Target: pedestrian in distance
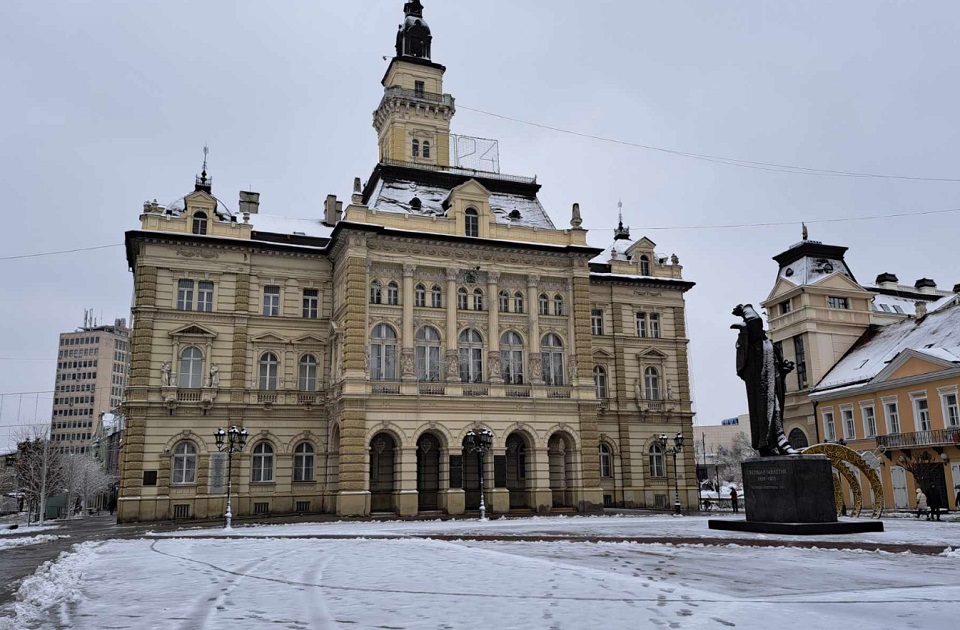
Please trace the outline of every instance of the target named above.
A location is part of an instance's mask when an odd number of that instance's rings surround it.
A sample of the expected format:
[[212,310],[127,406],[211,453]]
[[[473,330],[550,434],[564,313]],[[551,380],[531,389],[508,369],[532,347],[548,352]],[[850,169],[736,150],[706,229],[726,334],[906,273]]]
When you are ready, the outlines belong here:
[[916,490],[917,519],[919,519],[924,512],[925,514],[928,510],[927,497],[919,487]]
[[732,508],[735,514],[739,512],[738,505],[738,495],[737,491],[735,487],[731,487],[730,492],[730,496]]
[[936,488],[928,488],[928,504],[930,511],[928,518],[928,520],[935,520],[940,521],[941,499],[939,490]]

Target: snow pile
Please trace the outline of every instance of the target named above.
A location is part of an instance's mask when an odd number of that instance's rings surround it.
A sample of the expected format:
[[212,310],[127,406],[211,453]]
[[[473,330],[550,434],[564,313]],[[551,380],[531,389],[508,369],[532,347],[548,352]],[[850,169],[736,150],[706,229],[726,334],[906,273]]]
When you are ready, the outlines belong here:
[[36,535],[38,536],[1,539],[0,540],[0,551],[16,547],[26,546],[49,542],[56,540],[65,536],[51,535]]
[[940,555],[944,557],[956,558],[960,558],[960,548],[956,549],[949,547],[944,551]]
[[79,601],[83,570],[97,555],[96,549],[104,543],[87,542],[74,547],[72,552],[63,552],[56,561],[48,561],[39,567],[34,575],[24,580],[16,594],[17,602],[12,606],[16,615],[14,619],[0,618],[0,630],[13,630],[39,623],[56,608]]
[[60,525],[45,525],[41,526],[38,525],[34,526],[20,526],[16,529],[0,529],[0,536],[21,535],[27,533],[33,533],[57,529]]

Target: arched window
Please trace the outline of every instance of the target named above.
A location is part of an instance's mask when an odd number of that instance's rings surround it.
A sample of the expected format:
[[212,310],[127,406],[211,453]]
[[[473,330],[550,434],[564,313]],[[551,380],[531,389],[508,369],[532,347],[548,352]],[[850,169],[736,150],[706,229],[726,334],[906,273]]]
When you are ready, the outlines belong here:
[[523,342],[521,337],[516,332],[506,332],[501,337],[501,353],[502,377],[507,384],[523,384]]
[[396,366],[397,344],[397,336],[393,328],[385,324],[378,324],[373,331],[371,345],[371,380],[392,381],[397,379]]
[[420,156],[420,144],[419,140],[414,139],[412,142],[412,156],[415,158]]
[[480,333],[473,329],[469,329],[462,332],[459,337],[459,353],[460,375],[462,382],[471,383],[482,382],[483,378],[482,366],[483,362],[483,342]]
[[195,446],[189,442],[181,442],[175,447],[173,458],[172,482],[174,485],[191,484],[196,484],[197,458],[197,451]]
[[301,358],[299,364],[299,387],[300,391],[312,392],[317,390],[317,371],[318,363],[316,358],[312,355],[308,354]]
[[208,230],[208,219],[206,213],[202,212],[196,212],[193,217],[192,232],[197,235],[206,235]]
[[180,356],[179,374],[178,387],[183,388],[196,389],[202,387],[203,367],[203,353],[199,348],[192,346],[181,351]]
[[274,481],[274,450],[271,444],[267,442],[260,442],[253,448],[252,463],[252,473],[251,482],[267,483]]
[[268,352],[261,357],[259,364],[259,389],[263,391],[269,391],[278,389],[278,367],[279,363],[278,358],[274,353]]
[[648,401],[657,401],[661,400],[661,395],[660,376],[658,370],[653,367],[647,367],[644,373],[645,396]]
[[509,295],[507,291],[501,290],[498,295],[498,301],[499,311],[503,313],[508,312],[509,308]]
[[795,428],[790,431],[788,440],[795,449],[800,449],[807,448],[809,445],[806,434],[800,428]]
[[640,255],[640,275],[646,276],[650,276],[650,258],[646,255]]
[[294,459],[293,482],[310,482],[314,481],[314,446],[308,442],[302,442],[295,448],[294,455]]
[[415,288],[415,307],[426,307],[426,289],[424,285],[418,284]]
[[435,285],[432,290],[432,308],[442,308],[442,291],[441,286]]
[[596,397],[600,400],[605,400],[608,396],[607,377],[606,370],[600,366],[594,366],[593,373],[595,385]]
[[561,294],[556,294],[554,298],[554,314],[558,316],[563,315],[564,299]]
[[469,237],[479,237],[479,215],[476,209],[470,208],[465,211],[465,235]]
[[460,287],[457,293],[457,306],[459,310],[467,310],[468,302],[468,294],[466,288]]
[[378,280],[374,280],[370,286],[370,304],[382,304],[382,283]]
[[430,158],[431,156],[431,149],[430,142],[428,141],[424,141],[423,144],[423,157],[426,158]]
[[517,291],[514,295],[514,312],[520,314],[524,313],[524,297],[522,291]]
[[387,287],[387,304],[392,305],[399,305],[399,288],[396,282],[391,281]]
[[544,316],[549,314],[549,297],[545,294],[540,294],[538,299],[539,315]]
[[662,447],[658,444],[652,444],[649,450],[649,473],[651,477],[665,477],[664,457]]
[[474,310],[479,311],[484,310],[484,295],[481,289],[478,288],[474,290],[473,297],[473,306]]
[[599,448],[600,466],[601,478],[613,478],[612,454],[609,446],[601,441]]
[[564,385],[564,360],[563,345],[561,340],[557,335],[550,333],[543,337],[541,344],[541,354],[545,384],[549,386],[560,386]]
[[424,326],[416,332],[416,365],[417,379],[420,381],[437,382],[441,380],[440,350],[440,334],[434,327]]

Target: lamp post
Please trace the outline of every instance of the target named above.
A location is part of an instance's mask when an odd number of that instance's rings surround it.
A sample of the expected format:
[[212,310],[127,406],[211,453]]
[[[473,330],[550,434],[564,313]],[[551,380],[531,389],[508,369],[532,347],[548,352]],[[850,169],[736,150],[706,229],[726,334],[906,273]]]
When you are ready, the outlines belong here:
[[[677,457],[678,453],[682,452],[684,438],[681,432],[678,432],[673,439],[674,444],[671,450],[674,465],[675,487],[675,501],[674,506],[676,515],[682,515],[682,511],[679,494],[679,478],[677,466]],[[660,443],[665,452],[667,448],[668,438],[664,432],[659,438]]]
[[239,429],[235,426],[231,426],[229,430],[224,430],[222,427],[214,432],[217,447],[219,452],[226,452],[228,456],[227,491],[227,498],[225,516],[225,529],[230,529],[232,521],[231,501],[232,491],[232,457],[234,453],[242,451],[249,435],[246,429]]
[[465,437],[465,447],[468,452],[476,453],[478,457],[480,496],[480,521],[487,521],[484,494],[485,494],[484,481],[484,455],[492,449],[493,433],[488,429],[475,429],[468,432]]

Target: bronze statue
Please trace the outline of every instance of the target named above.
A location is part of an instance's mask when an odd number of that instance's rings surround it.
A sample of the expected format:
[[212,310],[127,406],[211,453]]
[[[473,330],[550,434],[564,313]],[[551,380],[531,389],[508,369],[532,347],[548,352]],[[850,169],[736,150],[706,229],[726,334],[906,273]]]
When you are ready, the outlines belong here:
[[784,361],[781,351],[766,336],[761,318],[750,304],[741,304],[734,309],[733,314],[743,318],[744,322],[730,327],[739,330],[737,345],[737,373],[746,385],[751,429],[752,445],[762,457],[799,454],[790,444],[783,432],[783,412],[786,385],[785,378],[795,367],[791,361]]

